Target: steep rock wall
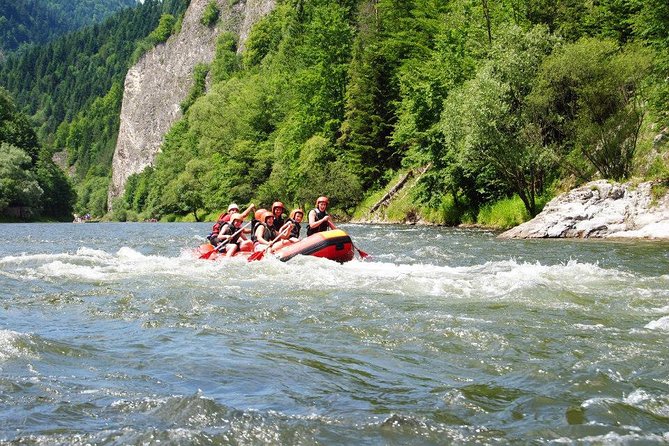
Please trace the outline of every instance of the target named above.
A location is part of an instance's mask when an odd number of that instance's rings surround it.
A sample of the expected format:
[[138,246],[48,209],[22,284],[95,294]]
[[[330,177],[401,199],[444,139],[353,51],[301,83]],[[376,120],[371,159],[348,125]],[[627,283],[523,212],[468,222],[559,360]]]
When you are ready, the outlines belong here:
[[235,32],[240,38],[240,51],[253,24],[273,9],[275,4],[274,0],[250,0],[240,1],[231,7],[229,0],[216,0],[222,15],[216,27],[210,28],[199,23],[203,12],[210,0],[191,0],[185,15],[180,33],[149,51],[127,73],[121,113],[119,133],[112,165],[112,179],[108,195],[108,205],[110,210],[114,199],[123,193],[127,178],[153,164],[165,135],[174,122],[181,118],[180,104],[187,95],[193,83],[193,68],[200,63],[208,63],[213,60],[217,35],[224,31]]

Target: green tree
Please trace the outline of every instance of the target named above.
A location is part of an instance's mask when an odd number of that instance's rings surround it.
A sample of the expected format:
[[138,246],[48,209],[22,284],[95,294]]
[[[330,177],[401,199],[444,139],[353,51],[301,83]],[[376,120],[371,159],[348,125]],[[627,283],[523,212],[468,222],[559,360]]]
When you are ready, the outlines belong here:
[[52,162],[49,150],[41,149],[35,172],[40,187],[44,192],[41,199],[42,207],[42,215],[50,218],[54,218],[63,221],[69,221],[72,217],[73,205],[76,200],[76,194],[71,183],[62,170]]
[[647,52],[635,46],[630,46],[621,50],[615,41],[587,38],[558,48],[541,66],[538,82],[529,100],[534,110],[536,123],[540,126],[544,145],[555,147],[562,158],[574,150],[582,154],[604,178],[622,179],[630,173],[644,113],[643,81],[649,72],[650,58]]
[[211,74],[213,83],[217,83],[229,79],[234,73],[240,69],[241,60],[237,53],[237,40],[234,34],[227,32],[223,32],[217,39],[215,57],[211,64]]
[[[446,151],[440,155],[452,161],[458,160],[469,167],[454,172],[470,170],[472,166],[490,165],[501,182],[510,190],[518,194],[530,215],[537,214],[536,200],[544,189],[547,177],[551,171],[553,161],[544,148],[538,130],[528,119],[526,109],[526,98],[530,91],[538,66],[551,49],[551,41],[545,28],[537,26],[525,34],[520,28],[512,27],[498,39],[492,49],[490,60],[479,69],[475,78],[467,82],[451,94],[446,102],[442,122],[446,145]],[[496,181],[483,187],[494,188],[498,185]]]
[[26,151],[30,156],[32,163],[35,163],[38,157],[39,145],[36,134],[32,128],[28,119],[24,114],[17,111],[15,104],[8,92],[4,88],[0,87],[0,142],[4,142],[13,145]]
[[205,26],[211,27],[216,24],[219,18],[220,10],[219,12],[218,6],[216,0],[211,0],[204,9],[203,14],[201,19],[201,23]]
[[206,64],[197,64],[193,71],[193,84],[187,96],[180,105],[183,114],[185,114],[192,104],[205,93],[206,87],[206,78],[209,71],[209,66]]
[[351,209],[358,203],[362,196],[362,185],[347,163],[336,158],[335,147],[327,140],[320,136],[314,136],[305,143],[301,149],[299,161],[299,171],[300,185],[295,196],[298,203],[314,203],[318,196],[325,195],[329,197],[333,205],[343,209]]
[[32,162],[30,156],[23,150],[8,143],[2,142],[0,145],[0,212],[5,211],[9,207],[25,207],[30,209],[32,214],[40,211],[41,198],[44,192],[40,187],[35,174],[31,169]]
[[175,17],[171,14],[163,14],[160,18],[158,25],[148,36],[149,41],[155,44],[153,45],[165,42],[172,34],[176,21]]

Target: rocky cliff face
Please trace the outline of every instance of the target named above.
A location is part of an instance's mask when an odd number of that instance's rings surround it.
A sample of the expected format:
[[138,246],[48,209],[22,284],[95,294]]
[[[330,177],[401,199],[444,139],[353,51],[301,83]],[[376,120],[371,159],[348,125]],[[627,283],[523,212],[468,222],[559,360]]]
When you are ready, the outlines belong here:
[[127,178],[131,175],[140,172],[153,163],[166,133],[174,122],[181,117],[180,104],[187,95],[193,83],[193,69],[198,64],[211,62],[214,58],[216,37],[223,31],[231,31],[240,36],[241,48],[253,24],[274,8],[275,0],[244,0],[231,6],[229,0],[216,0],[222,15],[216,27],[210,28],[199,23],[203,12],[210,0],[191,0],[185,15],[180,33],[146,53],[135,66],[128,71],[125,82],[125,88],[120,119],[120,128],[112,166],[112,182],[110,186],[108,201],[110,209],[114,198],[122,194]]
[[627,184],[613,184],[600,180],[585,185],[553,199],[545,207],[543,211],[532,220],[522,224],[500,235],[503,238],[557,238],[561,237],[594,238],[646,238],[669,239],[669,194],[664,193],[661,197],[654,196],[652,189],[655,183],[649,182],[634,186]]

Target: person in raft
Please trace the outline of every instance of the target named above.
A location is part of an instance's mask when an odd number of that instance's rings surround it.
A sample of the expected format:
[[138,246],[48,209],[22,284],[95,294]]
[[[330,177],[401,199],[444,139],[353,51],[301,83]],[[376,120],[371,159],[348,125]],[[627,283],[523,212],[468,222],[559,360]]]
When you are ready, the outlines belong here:
[[308,212],[307,236],[320,232],[332,229],[336,229],[331,217],[326,211],[329,201],[327,197],[321,196],[316,201],[316,208]]
[[283,216],[284,211],[285,213],[285,207],[283,203],[279,201],[277,201],[272,204],[271,211],[274,217],[274,222],[273,226],[276,231],[280,231],[283,226],[285,222]]
[[289,240],[293,243],[299,241],[301,229],[301,223],[303,219],[304,213],[302,209],[298,208],[291,211],[290,215],[287,221],[293,224],[292,230],[291,231]]
[[[271,245],[272,248],[276,249],[289,242],[288,239],[290,232],[288,225],[284,225],[281,231],[276,231],[273,226],[274,222],[274,215],[269,211],[265,211],[263,215],[259,216],[260,218],[252,236],[252,240],[254,244],[254,251],[264,251]],[[279,241],[275,241],[278,237]]]
[[251,241],[246,239],[242,226],[244,219],[241,213],[233,213],[230,217],[231,221],[223,224],[217,238],[217,243],[219,244],[225,242],[223,246],[219,248],[219,252],[225,252],[229,258],[239,251],[252,251],[253,245]]
[[[239,213],[239,207],[236,203],[231,203],[228,207],[227,212],[221,213],[218,218],[215,224],[213,225],[211,233],[206,238],[214,245],[218,244],[214,241],[218,237],[220,230],[224,223],[229,222],[232,214]],[[241,214],[244,220],[248,215],[255,207],[255,206],[252,202],[247,209]],[[250,231],[245,231],[245,233],[250,233]]]
[[[274,222],[273,227],[277,234],[282,233],[287,226],[287,221],[284,220],[283,215],[285,211],[285,207],[282,202],[277,201],[272,204],[271,211],[274,217]],[[280,241],[281,245],[287,244]]]

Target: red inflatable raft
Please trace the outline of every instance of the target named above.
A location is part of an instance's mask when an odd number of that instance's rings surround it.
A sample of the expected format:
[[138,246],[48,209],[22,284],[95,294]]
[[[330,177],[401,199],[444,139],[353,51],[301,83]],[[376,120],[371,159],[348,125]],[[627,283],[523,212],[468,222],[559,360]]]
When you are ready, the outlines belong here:
[[[354,257],[354,247],[350,237],[345,231],[338,229],[316,233],[298,242],[282,247],[271,254],[267,253],[268,256],[271,255],[285,262],[298,255],[309,255],[317,257],[325,258],[342,263],[352,260]],[[214,250],[214,247],[210,244],[202,244],[196,252],[199,257],[205,255]],[[224,254],[215,252],[206,257],[211,260],[216,259],[225,258]],[[247,257],[253,253],[249,252],[238,252],[234,257],[242,256]]]

